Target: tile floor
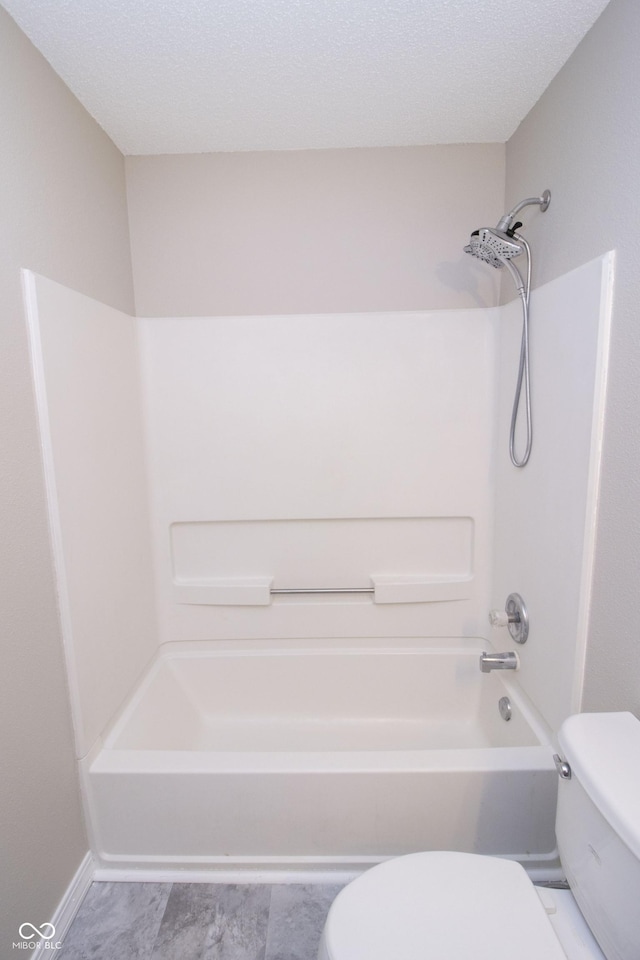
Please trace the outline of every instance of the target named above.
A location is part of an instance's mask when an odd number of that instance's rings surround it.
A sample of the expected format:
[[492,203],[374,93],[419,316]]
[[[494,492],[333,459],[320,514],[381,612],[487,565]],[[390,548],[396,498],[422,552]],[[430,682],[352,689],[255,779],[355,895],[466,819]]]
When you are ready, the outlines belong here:
[[93,882],[57,954],[58,960],[316,960],[318,946],[327,911],[342,885],[308,884],[206,884]]

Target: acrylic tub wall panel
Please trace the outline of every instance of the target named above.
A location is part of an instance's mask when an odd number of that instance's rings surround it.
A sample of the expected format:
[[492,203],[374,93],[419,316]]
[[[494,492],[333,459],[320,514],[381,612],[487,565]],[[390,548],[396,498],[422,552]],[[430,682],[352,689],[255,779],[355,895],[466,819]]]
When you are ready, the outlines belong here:
[[[259,641],[167,644],[103,742],[82,764],[95,848],[106,865],[306,868],[366,865],[378,859],[415,850],[446,848],[516,856],[532,867],[549,869],[555,864],[554,815],[557,779],[547,729],[513,681],[479,672],[480,643],[474,640],[438,641],[353,640],[282,641],[265,650]],[[514,705],[514,719],[505,723],[498,713],[498,698],[508,693]]]
[[526,600],[531,622],[530,637],[525,647],[516,648],[505,630],[491,632],[492,643],[501,649],[518,649],[522,664],[520,683],[555,730],[569,714],[580,710],[595,531],[605,395],[614,255],[607,254],[533,291],[531,307],[531,352],[533,424],[533,447],[530,461],[524,470],[515,469],[508,459],[508,435],[520,342],[521,314],[517,302],[504,307],[500,323],[499,420],[497,430],[494,570],[491,606],[503,606],[508,593],[517,590]]
[[[212,638],[333,636],[474,635],[486,617],[490,545],[495,336],[496,310],[473,310],[394,314],[163,319],[141,320],[146,409],[151,467],[154,547],[162,642]],[[273,578],[275,587],[370,586],[372,575],[467,580],[463,596],[438,602],[379,604],[367,597],[279,598],[267,606],[219,606],[185,602],[184,585],[204,586],[215,578]]]
[[157,648],[150,539],[150,531],[136,321],[123,313],[27,271],[23,272],[57,582],[78,756],[85,754],[131,690]]

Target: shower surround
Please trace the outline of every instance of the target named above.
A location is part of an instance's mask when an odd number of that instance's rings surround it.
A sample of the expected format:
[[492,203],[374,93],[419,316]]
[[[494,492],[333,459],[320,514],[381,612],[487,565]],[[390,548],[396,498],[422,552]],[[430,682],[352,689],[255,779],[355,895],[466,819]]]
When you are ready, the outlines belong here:
[[[552,869],[555,778],[549,744],[553,730],[580,702],[606,371],[612,261],[610,254],[534,292],[531,357],[536,436],[531,463],[521,472],[509,465],[506,442],[519,336],[517,303],[502,308],[353,315],[133,319],[40,277],[24,275],[76,739],[94,851],[106,868],[121,867],[297,869],[353,867],[433,844],[510,855]],[[525,597],[531,615],[531,639],[518,652],[522,669],[505,680],[479,673],[481,649],[515,649],[506,632],[488,628],[487,613],[515,589]],[[513,798],[527,798],[535,810],[501,840],[491,825],[506,815]],[[501,721],[496,702],[506,693],[514,704],[514,720]],[[277,590],[362,591],[285,594]]]

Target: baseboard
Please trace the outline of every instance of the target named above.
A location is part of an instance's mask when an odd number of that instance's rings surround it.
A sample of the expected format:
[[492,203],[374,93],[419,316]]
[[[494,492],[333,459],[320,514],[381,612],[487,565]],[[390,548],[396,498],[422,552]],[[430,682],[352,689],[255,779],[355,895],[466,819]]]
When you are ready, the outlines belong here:
[[85,856],[69,885],[51,919],[51,923],[55,928],[55,941],[62,941],[70,926],[94,878],[96,864],[93,854],[89,851]]

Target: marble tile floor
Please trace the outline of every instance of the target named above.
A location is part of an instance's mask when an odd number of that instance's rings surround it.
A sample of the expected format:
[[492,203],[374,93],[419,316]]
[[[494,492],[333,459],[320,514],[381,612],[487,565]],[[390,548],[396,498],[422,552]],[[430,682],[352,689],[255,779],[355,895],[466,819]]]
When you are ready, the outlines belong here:
[[58,960],[316,960],[319,941],[329,907],[343,885],[309,884],[220,884],[93,882],[56,956]]

